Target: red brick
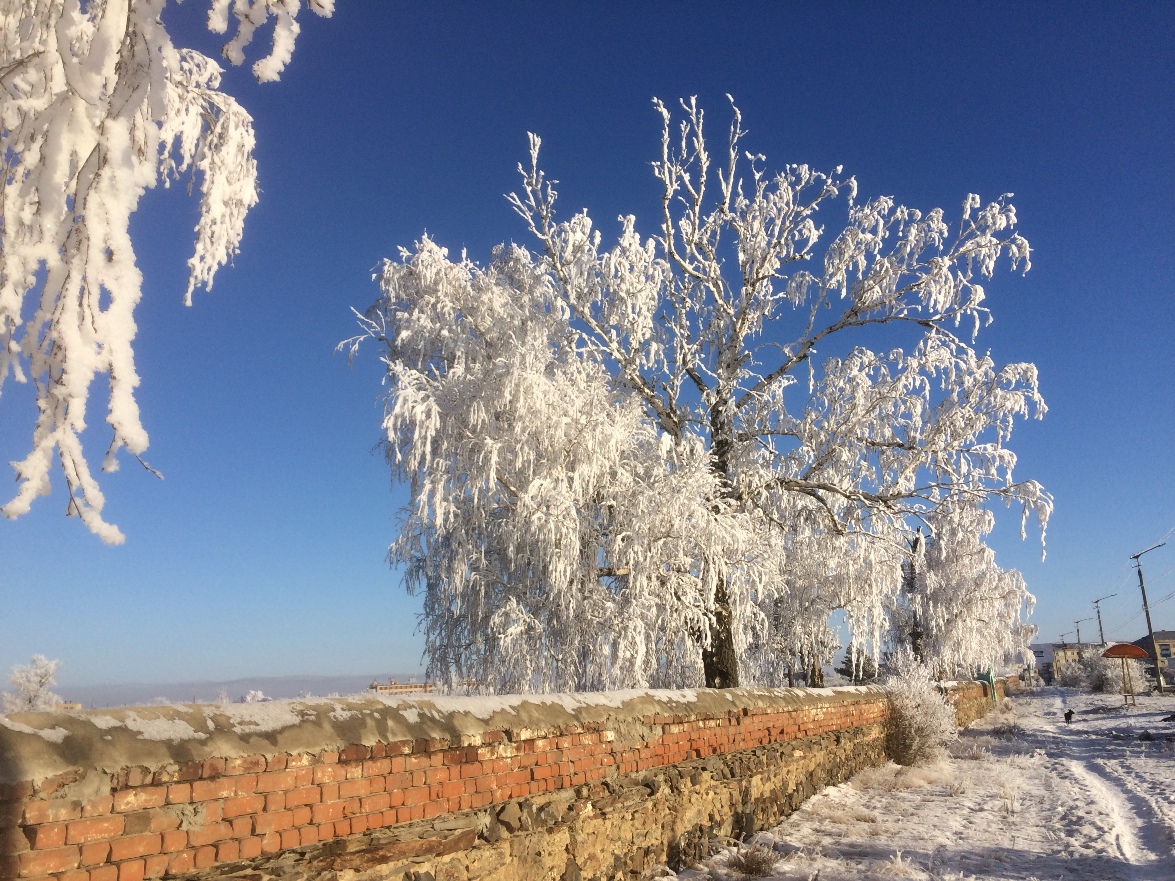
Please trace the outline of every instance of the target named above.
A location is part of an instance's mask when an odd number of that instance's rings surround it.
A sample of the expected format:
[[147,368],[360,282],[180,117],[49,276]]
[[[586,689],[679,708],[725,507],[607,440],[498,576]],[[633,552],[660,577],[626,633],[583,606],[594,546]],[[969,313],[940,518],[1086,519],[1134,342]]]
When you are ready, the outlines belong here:
[[370,758],[371,748],[361,744],[350,744],[339,753],[339,761],[344,762],[349,762],[365,760]]
[[119,872],[118,877],[118,881],[144,881],[146,865],[144,860],[137,859],[119,864],[118,868]]
[[69,823],[66,841],[70,844],[83,844],[89,842],[113,838],[122,834],[125,826],[125,818],[120,817],[105,817],[77,820]]
[[299,846],[301,838],[299,830],[295,829],[286,830],[281,833],[281,843],[282,849],[288,849]]
[[153,779],[153,772],[145,766],[140,765],[125,768],[123,772],[124,785],[128,787],[140,787],[151,783]]
[[81,817],[81,804],[77,801],[61,799],[55,799],[46,801],[30,801],[25,804],[23,815],[23,824],[28,825],[36,825],[73,820]]
[[253,778],[231,778],[231,776],[221,776],[212,780],[196,780],[192,786],[192,801],[211,801],[215,799],[229,799],[236,795],[248,794],[248,789],[243,791],[239,788],[241,780],[253,780]]
[[339,790],[340,784],[336,783],[327,783],[320,786],[321,796],[321,801],[324,803],[338,800],[339,796]]
[[281,841],[279,832],[270,832],[262,837],[262,853],[274,853],[281,850]]
[[161,835],[157,833],[144,834],[127,836],[115,839],[111,843],[111,862],[118,862],[151,854],[161,853],[162,843]]
[[257,813],[263,810],[265,805],[265,797],[261,795],[227,798],[222,805],[222,816],[226,819]]
[[180,875],[185,874],[193,870],[195,866],[195,851],[191,850],[184,850],[170,855],[167,871],[169,875]]
[[181,804],[190,802],[192,797],[191,783],[176,783],[167,786],[166,800],[167,804]]
[[386,758],[374,758],[362,763],[362,772],[364,777],[381,776],[390,773],[391,767],[391,760]]
[[255,774],[265,771],[267,763],[264,756],[256,755],[228,758],[225,762],[224,775],[236,775]]
[[204,846],[196,850],[195,855],[195,864],[196,868],[205,868],[214,864],[216,860],[216,849],[212,846]]
[[356,780],[349,780],[340,784],[339,793],[340,798],[347,799],[361,797],[370,794],[371,789],[369,780],[365,779],[358,779]]
[[265,812],[275,812],[284,810],[287,806],[286,793],[282,792],[270,792],[265,797]]
[[167,871],[170,860],[170,856],[166,854],[148,856],[145,861],[145,878],[152,878],[162,877]]
[[166,802],[167,786],[146,786],[134,789],[123,790],[114,794],[113,807],[114,812],[122,813],[163,806]]
[[301,805],[316,804],[322,800],[322,791],[320,787],[316,786],[310,786],[289,791],[285,795],[285,807],[290,808]]
[[311,810],[314,824],[341,819],[344,815],[344,807],[342,803],[336,802],[331,803],[314,805]]
[[311,826],[304,826],[299,829],[300,835],[300,844],[303,846],[317,843],[318,839],[317,826],[309,825]]
[[281,753],[268,758],[266,762],[266,771],[281,771],[286,769],[288,765],[288,755]]
[[162,832],[176,829],[179,825],[179,817],[172,813],[165,810],[155,809],[136,812],[125,815],[125,834],[130,835],[151,832]]
[[205,760],[203,763],[200,776],[205,779],[211,779],[219,776],[224,773],[225,765],[225,758],[214,757]]
[[296,770],[284,770],[280,771],[263,773],[258,775],[256,791],[263,793],[275,792],[287,790],[294,788],[296,777]]
[[111,813],[113,804],[113,797],[110,793],[106,795],[97,797],[82,804],[82,817],[87,818],[107,815]]
[[385,792],[380,793],[361,799],[361,810],[365,813],[384,810],[390,806],[390,796]]
[[81,866],[95,866],[104,864],[108,861],[110,850],[110,845],[108,841],[96,841],[82,845],[80,863]]
[[80,851],[78,847],[74,846],[48,850],[30,851],[17,855],[19,869],[21,877],[36,877],[76,869],[80,860]]
[[330,765],[321,765],[313,768],[313,780],[314,784],[321,784],[341,781],[346,779],[346,767],[335,764]]
[[319,753],[319,764],[325,765],[330,764],[336,764],[339,760],[339,751],[324,750]]
[[307,768],[313,765],[317,762],[317,756],[306,753],[302,753],[287,756],[286,765],[287,768]]
[[253,817],[253,830],[255,834],[262,835],[272,832],[279,832],[293,826],[293,814],[287,810],[282,812],[261,814]]
[[30,845],[33,849],[42,850],[63,847],[66,843],[66,833],[67,827],[65,823],[60,822],[36,826],[26,826],[24,831]]
[[223,841],[217,845],[217,862],[231,862],[238,859],[240,850],[239,842],[235,840]]
[[352,828],[350,820],[344,819],[333,822],[334,832],[337,837],[345,837],[351,834]]
[[292,810],[293,822],[293,826],[301,826],[313,822],[317,822],[312,820],[312,806],[301,806]]
[[103,865],[91,869],[89,875],[90,881],[117,881],[118,873],[118,867],[113,865]]
[[82,869],[84,870],[77,870],[56,876],[56,881],[89,881],[89,871]]
[[240,840],[240,859],[251,859],[260,856],[262,852],[262,839],[259,837],[248,837]]
[[201,828],[188,831],[189,846],[201,848],[231,837],[232,829],[228,823],[222,822],[207,823]]
[[162,851],[165,853],[174,853],[182,850],[186,848],[188,843],[188,834],[186,830],[178,830],[167,831],[162,834]]

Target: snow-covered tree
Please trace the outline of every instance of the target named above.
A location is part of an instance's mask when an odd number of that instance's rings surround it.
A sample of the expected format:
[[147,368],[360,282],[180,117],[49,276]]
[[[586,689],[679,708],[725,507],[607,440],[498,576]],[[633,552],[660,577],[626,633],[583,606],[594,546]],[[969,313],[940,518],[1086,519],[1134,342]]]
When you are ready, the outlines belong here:
[[1035,601],[1019,571],[1001,569],[995,562],[995,554],[982,540],[995,527],[993,513],[970,503],[959,505],[950,502],[927,514],[930,538],[916,535],[910,557],[903,566],[904,584],[891,619],[897,640],[944,679],[973,674],[976,670],[1022,663],[1033,657],[1028,648],[1038,629],[1023,620],[1025,613],[1031,614]]
[[4,692],[2,696],[4,711],[8,713],[30,711],[48,710],[62,703],[62,699],[49,689],[55,684],[55,674],[59,666],[59,661],[47,659],[44,655],[33,655],[28,666],[15,665],[10,672],[9,681],[16,689],[16,693]]
[[[664,206],[657,234],[643,239],[632,216],[621,218],[617,244],[606,248],[586,212],[557,221],[553,183],[539,170],[537,136],[514,205],[538,243],[537,255],[515,245],[498,247],[488,265],[455,259],[427,237],[381,271],[382,296],[363,318],[364,337],[381,341],[389,386],[385,424],[388,460],[411,494],[390,559],[405,566],[408,589],[422,593],[430,678],[500,690],[583,689],[647,685],[774,683],[799,670],[819,670],[838,645],[828,615],[843,608],[858,647],[876,649],[886,633],[913,531],[999,499],[1046,523],[1052,500],[1036,482],[1013,480],[1014,455],[1006,446],[1015,419],[1045,412],[1031,363],[998,367],[958,332],[961,324],[974,336],[989,318],[982,283],[1002,261],[1027,269],[1029,250],[1007,196],[986,204],[968,194],[954,223],[938,208],[924,214],[885,197],[858,203],[854,178],[797,164],[768,175],[762,156],[747,154],[737,108],[721,159],[713,161],[703,133],[703,112],[690,100],[678,129],[663,104],[661,156],[654,166]],[[828,236],[816,219],[839,211],[844,228]],[[887,328],[902,348],[870,349]]]
[[[238,251],[246,213],[258,201],[252,117],[220,88],[221,67],[193,49],[175,48],[161,20],[165,0],[0,0],[0,143],[5,173],[0,185],[0,390],[8,377],[35,383],[38,412],[29,456],[14,464],[19,482],[18,494],[1,509],[9,518],[26,513],[34,499],[49,492],[54,457],[59,461],[70,497],[68,510],[108,543],[122,542],[122,532],[102,518],[104,498],[81,444],[91,383],[100,375],[108,377],[111,439],[102,470],[115,471],[121,448],[139,458],[149,445],[134,395],[139,380],[133,358],[134,310],[141,296],[141,280],[129,233],[129,222],[145,189],[185,178],[200,192],[200,210],[185,302],[197,286],[211,287],[216,271]],[[272,50],[252,67],[259,81],[276,80],[291,57],[301,0],[211,0],[208,24],[212,32],[226,33],[231,12],[237,27],[223,54],[238,65],[257,28],[275,18]],[[307,0],[319,15],[331,15],[334,0]]]

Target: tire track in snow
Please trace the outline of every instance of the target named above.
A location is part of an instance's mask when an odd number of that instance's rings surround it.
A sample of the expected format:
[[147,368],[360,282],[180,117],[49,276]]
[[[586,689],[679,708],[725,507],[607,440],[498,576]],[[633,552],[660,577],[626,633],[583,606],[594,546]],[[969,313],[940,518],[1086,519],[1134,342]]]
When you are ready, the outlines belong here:
[[[1066,727],[1052,730],[1039,729],[1035,732],[1052,759],[1059,776],[1067,776],[1079,787],[1089,793],[1092,805],[1097,805],[1107,822],[1100,822],[1092,815],[1085,816],[1089,825],[1101,831],[1130,869],[1130,876],[1137,881],[1173,881],[1175,870],[1162,861],[1169,860],[1175,835],[1172,819],[1146,790],[1146,784],[1154,785],[1155,780],[1139,784],[1130,777],[1128,751],[1122,760],[1108,759],[1105,754],[1106,743],[1095,745]],[[1060,716],[1069,701],[1059,695],[1054,717]],[[1072,825],[1069,831],[1078,832],[1078,826]]]

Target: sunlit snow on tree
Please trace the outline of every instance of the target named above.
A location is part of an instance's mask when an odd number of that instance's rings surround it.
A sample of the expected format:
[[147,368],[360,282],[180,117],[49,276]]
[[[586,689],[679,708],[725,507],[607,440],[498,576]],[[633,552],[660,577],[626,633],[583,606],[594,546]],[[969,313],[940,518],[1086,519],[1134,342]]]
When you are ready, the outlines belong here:
[[[381,341],[389,385],[385,423],[388,460],[412,492],[390,559],[406,567],[407,587],[422,594],[430,676],[499,692],[781,682],[793,668],[826,664],[837,645],[828,616],[844,609],[858,647],[876,651],[900,602],[902,570],[917,525],[944,539],[933,600],[938,610],[971,596],[973,551],[989,527],[984,506],[997,498],[1046,524],[1052,500],[1036,482],[1013,480],[1014,454],[1005,446],[1016,418],[1044,414],[1033,364],[998,367],[969,343],[988,319],[981,282],[1002,262],[1027,269],[1029,250],[1006,196],[987,204],[968,194],[953,225],[939,209],[923,214],[884,197],[858,203],[854,178],[795,165],[768,175],[761,156],[744,154],[738,111],[717,164],[706,149],[702,113],[691,99],[679,129],[664,106],[661,158],[654,167],[665,197],[659,232],[642,239],[632,216],[621,219],[618,243],[606,249],[586,212],[557,221],[554,188],[539,169],[537,136],[514,205],[538,242],[538,253],[501,245],[488,265],[455,259],[427,237],[381,271],[382,298],[364,316],[364,337]],[[1017,575],[989,591],[1002,604],[993,627],[1014,624],[1028,595]],[[951,657],[969,657],[965,640],[992,638],[952,632],[943,643]],[[844,228],[830,235],[816,221],[847,201]],[[913,346],[875,351],[864,344],[885,336],[884,327]],[[837,353],[816,363],[818,346]]]

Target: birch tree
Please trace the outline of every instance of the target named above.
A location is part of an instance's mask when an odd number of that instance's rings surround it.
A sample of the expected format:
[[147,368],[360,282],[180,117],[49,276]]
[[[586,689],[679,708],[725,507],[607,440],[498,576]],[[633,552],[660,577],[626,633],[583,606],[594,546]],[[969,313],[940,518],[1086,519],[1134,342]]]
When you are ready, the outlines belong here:
[[[35,384],[37,413],[29,455],[15,464],[18,494],[0,509],[11,519],[26,513],[35,499],[48,493],[55,458],[70,494],[67,509],[107,543],[123,542],[121,530],[103,518],[104,497],[81,442],[91,385],[100,375],[108,379],[111,440],[101,469],[117,471],[121,449],[141,460],[149,442],[134,395],[139,382],[133,357],[134,311],[141,297],[141,281],[128,225],[145,190],[178,181],[199,192],[200,208],[184,301],[189,305],[196,287],[211,288],[216,272],[238,251],[246,214],[258,199],[252,118],[232,97],[220,90],[221,66],[203,54],[174,46],[161,18],[166,0],[0,0],[0,143],[5,171],[0,184],[0,392],[8,379]],[[299,0],[211,0],[207,24],[214,33],[234,32],[223,53],[232,64],[240,64],[256,30],[274,18],[272,50],[252,67],[258,81],[275,81],[290,59],[298,31]],[[334,0],[308,0],[317,14],[330,16]]]
[[[557,218],[555,184],[541,171],[537,136],[512,203],[535,241],[534,250],[501,245],[484,267],[425,238],[379,273],[382,296],[363,317],[363,338],[378,340],[387,369],[386,450],[394,475],[407,483],[411,497],[389,559],[405,568],[408,589],[422,594],[430,676],[491,690],[556,690],[665,685],[780,683],[797,667],[819,670],[837,646],[828,615],[843,609],[858,647],[875,652],[887,634],[914,529],[946,530],[998,501],[1045,526],[1052,500],[1038,483],[1013,479],[1014,455],[1007,445],[1015,421],[1045,413],[1033,364],[997,365],[973,345],[988,316],[984,285],[1000,266],[1027,270],[1030,253],[1008,196],[988,202],[967,194],[957,215],[906,208],[887,196],[859,202],[853,177],[796,164],[768,174],[763,156],[747,152],[738,108],[717,158],[709,151],[702,110],[690,99],[678,123],[661,102],[662,145],[653,169],[663,197],[656,232],[643,238],[632,215],[621,218],[616,242],[608,247],[586,212]],[[830,233],[817,220],[841,218]]]

